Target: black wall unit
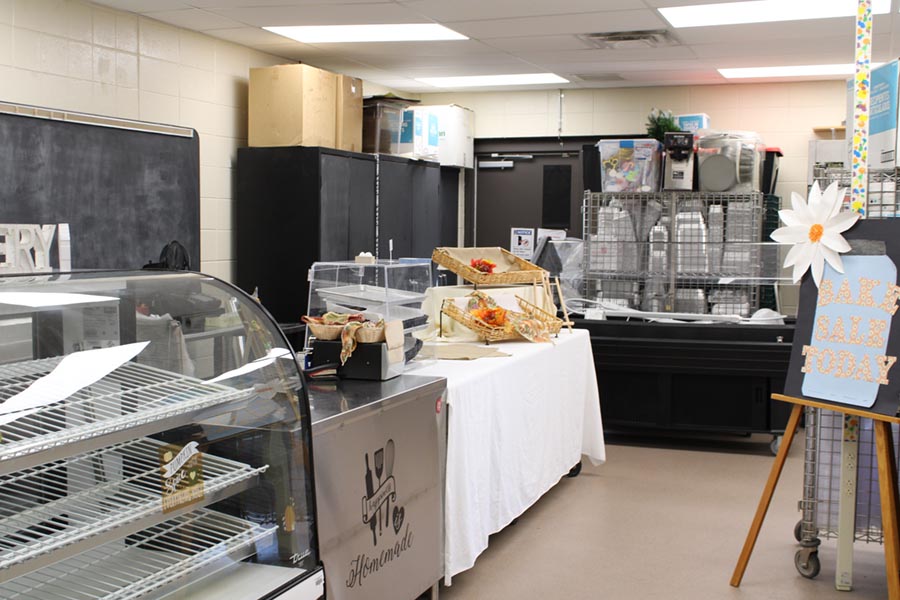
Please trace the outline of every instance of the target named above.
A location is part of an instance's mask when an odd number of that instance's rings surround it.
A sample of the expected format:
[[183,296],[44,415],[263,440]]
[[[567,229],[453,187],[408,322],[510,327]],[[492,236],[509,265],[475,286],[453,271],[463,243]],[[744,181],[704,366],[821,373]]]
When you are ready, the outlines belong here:
[[608,321],[576,320],[577,326],[590,332],[604,424],[608,428],[650,428],[670,430],[783,433],[791,406],[770,399],[770,394],[782,392],[790,357],[794,325],[775,326],[699,325]]
[[442,245],[442,228],[441,221],[444,212],[441,201],[441,169],[438,163],[422,161],[387,155],[380,155],[379,180],[379,258],[389,258],[389,240],[393,239],[393,258],[414,257],[421,258],[430,257],[434,247]]
[[[440,226],[440,243],[434,246],[457,246],[458,230],[458,213],[460,169],[455,167],[440,167],[440,191],[439,212],[437,216]],[[467,175],[466,179],[470,178],[471,170]]]
[[347,260],[362,251],[375,251],[375,185],[376,165],[374,156],[316,147],[281,147],[277,148],[240,148],[238,152],[236,210],[236,284],[248,292],[258,287],[260,299],[280,323],[295,323],[305,313],[308,299],[307,271],[314,261]]
[[11,114],[0,113],[0,223],[25,224],[70,224],[72,268],[81,269],[108,268],[139,268],[150,260],[157,261],[164,245],[174,240],[181,242],[190,254],[192,268],[200,269],[199,137],[191,130],[185,130],[189,135],[183,136]]

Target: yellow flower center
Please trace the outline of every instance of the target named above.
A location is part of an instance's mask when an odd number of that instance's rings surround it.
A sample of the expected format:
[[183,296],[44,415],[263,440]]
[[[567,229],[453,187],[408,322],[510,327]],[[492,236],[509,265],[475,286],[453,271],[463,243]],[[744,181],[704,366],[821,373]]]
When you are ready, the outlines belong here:
[[820,224],[813,224],[809,230],[808,237],[812,243],[819,242],[824,232],[824,227]]

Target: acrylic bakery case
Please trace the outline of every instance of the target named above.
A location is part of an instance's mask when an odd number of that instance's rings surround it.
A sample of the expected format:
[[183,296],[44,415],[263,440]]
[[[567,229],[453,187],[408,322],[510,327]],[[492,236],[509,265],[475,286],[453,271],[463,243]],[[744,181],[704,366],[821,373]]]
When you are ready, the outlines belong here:
[[62,599],[193,598],[316,600],[323,595],[323,575],[317,550],[309,409],[306,391],[294,357],[277,326],[253,299],[227,284],[197,273],[143,272],[0,277],[0,598],[52,600]]

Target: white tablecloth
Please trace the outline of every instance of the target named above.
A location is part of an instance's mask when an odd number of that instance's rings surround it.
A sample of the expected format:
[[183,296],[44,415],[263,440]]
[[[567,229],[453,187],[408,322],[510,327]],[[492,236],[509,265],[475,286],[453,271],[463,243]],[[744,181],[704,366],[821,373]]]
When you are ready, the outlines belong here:
[[563,329],[554,345],[523,342],[504,342],[496,344],[496,348],[513,356],[502,358],[485,358],[474,361],[439,361],[415,370],[411,374],[447,377],[448,435],[445,516],[445,582],[449,584],[452,576],[473,566],[478,555],[487,548],[489,535],[502,529],[532,505],[585,455],[596,465],[606,460],[594,364],[587,331]]

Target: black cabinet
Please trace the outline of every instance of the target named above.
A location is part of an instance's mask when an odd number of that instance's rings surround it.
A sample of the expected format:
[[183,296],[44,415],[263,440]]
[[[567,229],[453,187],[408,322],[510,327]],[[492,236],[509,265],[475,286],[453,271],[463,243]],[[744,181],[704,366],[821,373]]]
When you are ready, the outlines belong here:
[[[308,300],[307,272],[313,262],[347,260],[364,251],[376,253],[379,258],[389,258],[388,240],[393,239],[393,257],[430,257],[435,246],[456,245],[457,205],[441,193],[442,174],[440,164],[385,155],[362,154],[317,147],[269,147],[263,148],[241,148],[238,152],[235,220],[236,226],[236,284],[247,292],[258,289],[260,300],[280,323],[296,323],[305,312]],[[453,199],[458,194],[458,178],[452,181]]]
[[771,400],[770,394],[782,392],[790,358],[794,326],[685,324],[576,320],[577,326],[590,332],[604,424],[606,428],[649,428],[673,430],[783,433],[791,408],[784,403]]
[[375,251],[375,192],[376,156],[315,147],[281,147],[277,148],[240,148],[238,152],[236,208],[236,284],[247,291],[258,289],[260,299],[280,323],[297,322],[305,311],[308,298],[307,272],[314,261],[347,260],[362,251]]
[[[389,243],[393,240],[393,257],[430,257],[434,248],[443,245],[455,245],[455,231],[452,243],[442,238],[442,224],[443,214],[441,199],[441,166],[437,163],[414,160],[381,154],[379,168],[379,258],[391,257]],[[452,218],[456,221],[455,211]]]

